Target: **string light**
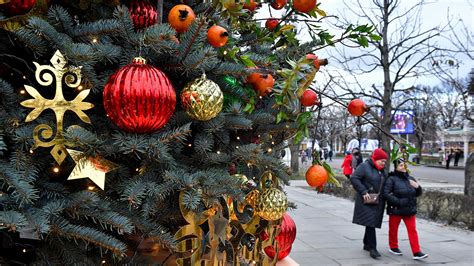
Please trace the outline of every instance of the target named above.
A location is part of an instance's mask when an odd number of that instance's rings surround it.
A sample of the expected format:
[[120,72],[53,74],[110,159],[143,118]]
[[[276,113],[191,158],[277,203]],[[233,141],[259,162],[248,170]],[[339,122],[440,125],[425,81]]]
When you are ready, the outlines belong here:
[[276,142],[272,141],[271,144],[274,145],[275,143]]
[[250,163],[251,162],[247,163],[247,167],[249,167],[249,168],[253,165]]
[[239,146],[236,146],[236,149],[239,149]]
[[223,52],[223,55],[227,55],[228,51],[227,53],[227,50]]
[[83,85],[79,85],[77,89],[80,90],[84,89],[83,88]]
[[237,140],[240,140],[240,138],[241,137],[237,136]]
[[93,43],[97,43],[98,42],[97,38],[93,38],[92,41]]
[[259,96],[259,99],[263,99],[263,96]]
[[88,190],[92,191],[96,188],[94,186],[88,186]]
[[139,170],[139,168],[136,168],[136,172],[140,171]]
[[23,249],[22,252],[25,253],[28,251],[25,249]]
[[29,151],[32,155],[34,152],[31,148]]
[[26,92],[23,88],[21,91],[20,89],[20,94],[25,94]]
[[192,147],[192,146],[191,142],[189,145],[188,143],[188,147]]
[[58,167],[54,167],[53,170],[53,172],[58,173],[59,172],[59,168]]
[[105,264],[107,262],[104,260],[102,260],[102,264]]
[[21,77],[24,79],[26,79],[26,76]]
[[218,151],[215,153],[219,154],[222,152]]
[[269,153],[272,152],[272,148],[268,148],[268,150],[267,150]]

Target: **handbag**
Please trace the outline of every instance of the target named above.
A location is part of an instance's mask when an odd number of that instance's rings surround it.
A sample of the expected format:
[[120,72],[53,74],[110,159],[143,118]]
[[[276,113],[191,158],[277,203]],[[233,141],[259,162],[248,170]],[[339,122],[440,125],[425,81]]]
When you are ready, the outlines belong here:
[[368,193],[369,198],[367,199],[363,197],[363,203],[369,205],[375,205],[379,204],[379,198],[383,183],[384,179],[382,175],[379,191],[378,193]]

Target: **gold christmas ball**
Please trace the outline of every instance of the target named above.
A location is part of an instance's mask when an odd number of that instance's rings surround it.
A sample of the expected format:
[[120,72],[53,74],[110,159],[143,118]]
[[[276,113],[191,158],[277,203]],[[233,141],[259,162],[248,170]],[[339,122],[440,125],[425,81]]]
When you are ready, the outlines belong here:
[[202,121],[207,121],[217,116],[221,112],[223,105],[223,94],[218,85],[211,80],[207,79],[204,73],[202,76],[188,83],[183,90],[181,94],[181,103],[187,114],[194,119]]
[[287,197],[281,190],[274,188],[270,188],[263,192],[257,199],[255,203],[255,211],[258,216],[265,220],[272,221],[278,220],[278,219],[282,218],[287,209],[288,205]]

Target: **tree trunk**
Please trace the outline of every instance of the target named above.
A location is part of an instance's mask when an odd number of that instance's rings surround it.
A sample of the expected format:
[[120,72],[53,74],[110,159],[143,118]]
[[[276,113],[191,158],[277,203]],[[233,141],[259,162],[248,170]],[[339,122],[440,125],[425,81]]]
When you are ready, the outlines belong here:
[[291,161],[290,165],[293,175],[298,175],[299,173],[299,144],[292,144],[289,146],[291,153]]
[[474,196],[474,153],[471,153],[467,160],[466,159],[465,172],[465,185],[464,194],[468,196]]

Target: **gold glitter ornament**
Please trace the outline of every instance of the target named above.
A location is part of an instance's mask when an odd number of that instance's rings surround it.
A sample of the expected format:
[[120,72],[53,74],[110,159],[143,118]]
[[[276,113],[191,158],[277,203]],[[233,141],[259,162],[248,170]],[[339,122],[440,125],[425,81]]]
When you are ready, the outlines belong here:
[[202,121],[207,121],[217,116],[221,112],[223,105],[223,93],[217,84],[211,80],[207,79],[205,73],[202,76],[188,83],[183,90],[181,94],[181,103],[187,114],[194,119]]
[[262,218],[262,219],[270,221],[274,221],[282,218],[287,209],[288,205],[287,196],[281,190],[274,188],[270,188],[260,194],[255,203],[255,208],[256,214]]

